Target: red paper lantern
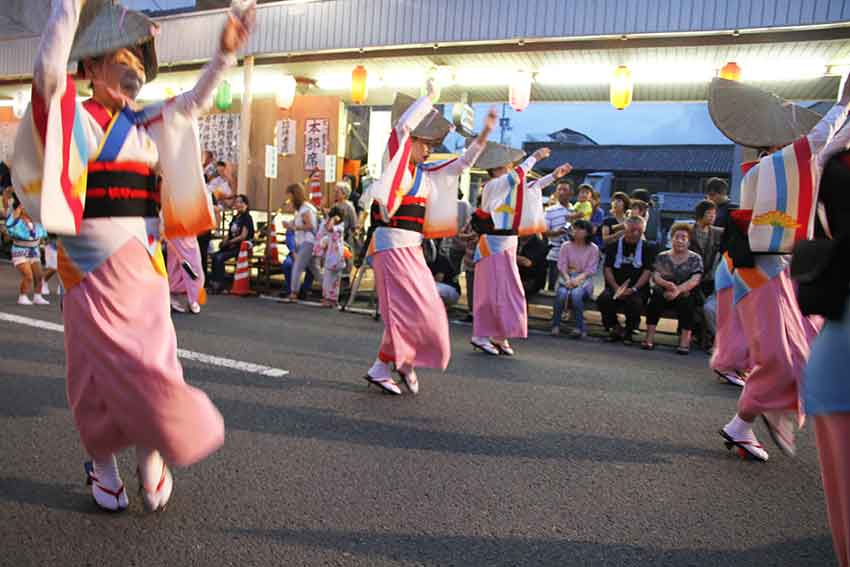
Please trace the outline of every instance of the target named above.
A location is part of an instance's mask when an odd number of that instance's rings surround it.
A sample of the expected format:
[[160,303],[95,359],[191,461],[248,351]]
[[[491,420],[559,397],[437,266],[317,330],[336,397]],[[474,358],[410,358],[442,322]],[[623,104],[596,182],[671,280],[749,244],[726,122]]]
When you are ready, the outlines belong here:
[[367,82],[368,76],[366,68],[359,64],[352,72],[351,94],[352,102],[355,104],[362,104],[366,101],[368,94]]
[[741,77],[741,67],[734,62],[727,62],[721,69],[719,73],[719,77],[725,79],[735,81],[740,81]]

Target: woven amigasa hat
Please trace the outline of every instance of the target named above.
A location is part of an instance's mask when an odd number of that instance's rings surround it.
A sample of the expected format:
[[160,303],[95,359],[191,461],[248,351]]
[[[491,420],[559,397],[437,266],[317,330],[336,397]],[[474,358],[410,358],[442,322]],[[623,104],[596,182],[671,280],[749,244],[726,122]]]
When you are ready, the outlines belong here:
[[158,73],[158,63],[156,54],[154,37],[158,32],[158,24],[140,12],[130,10],[118,4],[116,0],[87,0],[82,11],[70,58],[79,62],[79,70],[82,75],[82,63],[84,59],[102,56],[123,48],[136,48],[140,53],[146,76],[146,82],[152,82]]
[[710,85],[708,104],[709,112],[716,127],[729,139],[743,146],[755,148],[765,148],[777,146],[784,146],[807,134],[822,119],[819,114],[783,99],[776,95],[753,86],[730,80],[715,78]]
[[[454,128],[451,122],[446,119],[438,110],[434,109],[412,130],[411,136],[437,145],[441,144],[445,138]],[[394,102],[392,109],[392,122],[394,126],[404,113],[417,99],[401,93],[397,93]]]
[[495,169],[501,167],[509,167],[523,159],[526,154],[521,150],[493,142],[488,142],[475,163],[474,167],[480,169],[486,170]]

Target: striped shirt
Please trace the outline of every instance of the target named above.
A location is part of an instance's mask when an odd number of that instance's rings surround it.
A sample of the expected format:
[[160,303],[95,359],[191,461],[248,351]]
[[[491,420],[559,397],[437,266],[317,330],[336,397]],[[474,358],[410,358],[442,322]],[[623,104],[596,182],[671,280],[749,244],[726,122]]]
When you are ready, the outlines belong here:
[[[545,210],[545,219],[548,231],[552,231],[557,230],[569,225],[569,216],[572,212],[572,205],[565,207],[559,203],[555,204]],[[557,261],[559,257],[559,253],[562,244],[566,238],[566,234],[549,237],[549,251],[547,256],[547,260],[552,261]]]

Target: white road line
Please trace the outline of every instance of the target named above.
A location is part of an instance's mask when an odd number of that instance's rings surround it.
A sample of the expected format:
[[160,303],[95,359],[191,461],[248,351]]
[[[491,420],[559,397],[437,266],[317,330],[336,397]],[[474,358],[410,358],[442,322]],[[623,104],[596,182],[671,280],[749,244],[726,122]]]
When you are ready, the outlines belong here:
[[[240,371],[276,378],[285,376],[289,374],[287,370],[205,354],[178,348],[177,355],[183,359]],[[50,331],[63,333],[64,329],[63,325],[7,313],[0,312],[0,321],[4,321]]]

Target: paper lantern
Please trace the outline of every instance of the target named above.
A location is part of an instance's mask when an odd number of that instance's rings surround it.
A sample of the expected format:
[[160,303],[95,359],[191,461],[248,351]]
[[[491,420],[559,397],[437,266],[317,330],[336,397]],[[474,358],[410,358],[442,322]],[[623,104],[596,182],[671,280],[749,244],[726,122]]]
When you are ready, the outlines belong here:
[[509,102],[512,108],[517,112],[521,112],[529,106],[531,100],[532,74],[524,71],[518,71],[514,76],[509,87]]
[[293,105],[296,94],[296,89],[297,83],[295,78],[291,75],[285,75],[282,79],[275,97],[276,104],[280,109],[289,110]]
[[626,65],[621,65],[615,69],[610,86],[610,103],[618,110],[622,110],[631,104],[633,95],[634,86],[631,72]]
[[231,87],[227,80],[222,81],[217,90],[215,96],[215,105],[218,110],[223,111],[229,110],[232,104],[233,97]]
[[741,77],[741,67],[734,62],[728,62],[720,69],[719,77],[725,79],[735,81],[740,81]]
[[20,120],[24,115],[29,104],[29,97],[27,91],[17,91],[14,96],[12,107],[13,115]]
[[368,76],[367,70],[363,66],[359,65],[352,71],[351,92],[351,96],[353,104],[362,104],[366,101],[368,94],[367,82]]

